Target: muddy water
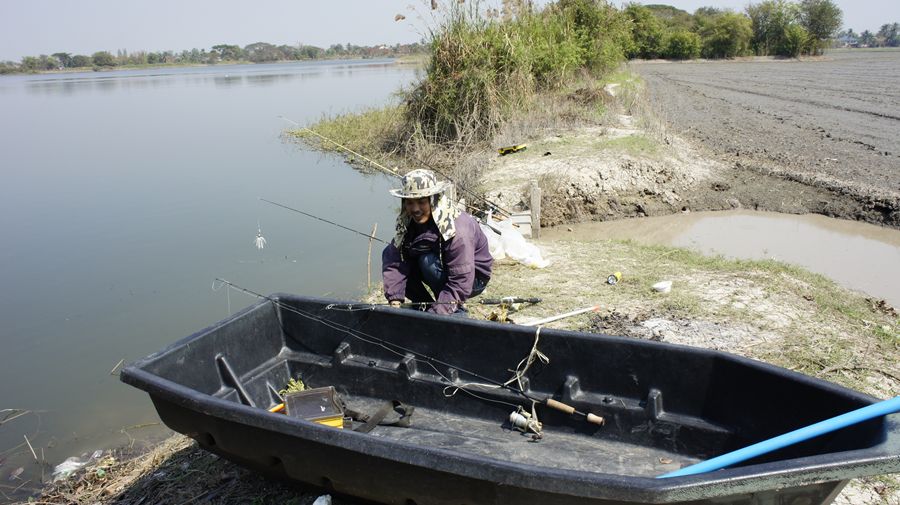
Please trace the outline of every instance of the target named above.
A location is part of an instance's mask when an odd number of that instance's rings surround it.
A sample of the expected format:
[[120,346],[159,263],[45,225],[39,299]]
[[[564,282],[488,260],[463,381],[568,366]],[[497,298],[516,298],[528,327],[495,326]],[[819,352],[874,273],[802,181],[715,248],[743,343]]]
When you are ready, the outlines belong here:
[[829,218],[818,215],[791,215],[763,212],[741,211],[706,212],[561,226],[545,231],[542,238],[632,239],[642,243],[670,245],[690,248],[708,254],[720,254],[727,257],[746,259],[773,259],[801,266],[830,278],[842,285],[885,300],[893,306],[900,306],[900,231],[857,222]]

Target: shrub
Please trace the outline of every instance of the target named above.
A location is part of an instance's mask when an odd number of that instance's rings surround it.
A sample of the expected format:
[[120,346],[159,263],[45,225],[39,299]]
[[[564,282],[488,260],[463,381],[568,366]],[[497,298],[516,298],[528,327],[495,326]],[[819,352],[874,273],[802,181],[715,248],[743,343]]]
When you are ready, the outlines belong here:
[[699,57],[701,53],[701,40],[699,35],[685,30],[680,30],[671,34],[667,40],[667,45],[665,53],[667,58],[678,59],[693,59]]
[[810,38],[808,32],[801,26],[795,24],[787,27],[784,34],[784,37],[778,49],[778,55],[788,56],[796,58],[802,53],[811,49],[809,48]]
[[649,8],[636,4],[631,4],[626,7],[625,12],[632,24],[632,44],[628,56],[633,57],[649,59],[660,57],[665,50],[665,34],[663,24],[653,13]]
[[752,35],[752,31],[750,19],[743,15],[731,12],[722,12],[710,17],[700,28],[699,32],[702,42],[702,56],[709,58],[731,58],[748,54]]
[[429,143],[467,143],[485,140],[495,133],[500,124],[512,111],[526,108],[536,89],[557,87],[581,69],[604,72],[618,65],[623,58],[622,39],[628,37],[627,26],[621,14],[604,0],[562,0],[540,11],[533,10],[528,2],[509,2],[503,17],[482,15],[477,2],[460,3],[452,0],[445,22],[431,33],[431,54],[424,79],[407,95],[405,130],[407,136],[421,136]]

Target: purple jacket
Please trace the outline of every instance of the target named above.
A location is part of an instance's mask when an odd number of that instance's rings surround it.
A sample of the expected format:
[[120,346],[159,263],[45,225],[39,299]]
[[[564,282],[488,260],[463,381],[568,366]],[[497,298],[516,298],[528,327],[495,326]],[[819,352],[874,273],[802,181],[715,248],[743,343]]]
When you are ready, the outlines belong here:
[[[476,274],[486,278],[490,278],[493,259],[489,251],[488,242],[477,221],[467,213],[463,212],[455,220],[455,236],[447,241],[442,241],[437,227],[432,221],[421,227],[411,224],[403,243],[414,246],[440,243],[444,271],[447,275],[447,281],[442,291],[437,294],[437,302],[463,302],[468,299],[471,293]],[[385,297],[389,300],[401,300],[405,298],[407,282],[412,268],[418,268],[415,258],[403,257],[397,247],[392,242],[383,250],[383,276]],[[447,314],[455,311],[455,305],[448,303],[441,303],[430,306],[429,312]]]

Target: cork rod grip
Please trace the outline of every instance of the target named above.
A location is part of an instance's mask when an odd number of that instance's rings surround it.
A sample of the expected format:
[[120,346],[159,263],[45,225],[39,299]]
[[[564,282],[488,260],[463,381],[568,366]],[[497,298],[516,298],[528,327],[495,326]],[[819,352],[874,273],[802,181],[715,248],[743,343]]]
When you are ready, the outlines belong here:
[[575,408],[561,402],[548,398],[546,401],[546,405],[551,408],[564,412],[568,414],[575,414]]

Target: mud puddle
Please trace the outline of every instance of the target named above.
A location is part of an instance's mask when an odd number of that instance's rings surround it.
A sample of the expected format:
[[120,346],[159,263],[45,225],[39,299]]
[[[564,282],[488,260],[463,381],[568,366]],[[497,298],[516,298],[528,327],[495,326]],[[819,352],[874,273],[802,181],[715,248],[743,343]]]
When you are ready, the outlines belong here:
[[744,259],[772,259],[800,266],[824,275],[847,287],[887,301],[891,306],[900,307],[900,231],[863,223],[830,218],[818,215],[796,215],[738,210],[739,211],[705,212],[576,224],[542,230],[542,238],[613,239],[630,239],[643,243],[669,245],[694,249],[706,254],[720,254],[726,257]]

